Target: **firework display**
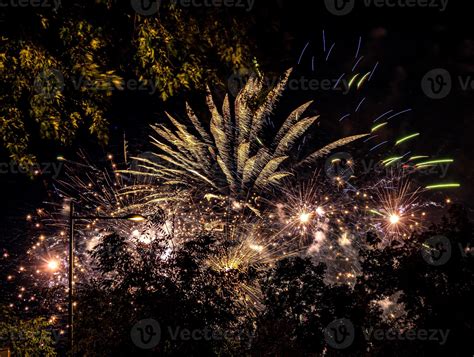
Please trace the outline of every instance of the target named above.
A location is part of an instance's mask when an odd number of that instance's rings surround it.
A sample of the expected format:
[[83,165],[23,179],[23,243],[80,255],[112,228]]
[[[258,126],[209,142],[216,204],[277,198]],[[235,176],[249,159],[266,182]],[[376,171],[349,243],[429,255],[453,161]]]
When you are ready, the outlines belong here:
[[[268,89],[263,76],[251,76],[234,98],[226,94],[220,106],[209,88],[206,99],[210,119],[202,118],[186,103],[186,120],[180,120],[167,113],[165,121],[152,126],[151,152],[131,155],[131,162],[115,161],[114,155],[107,156],[107,168],[98,168],[82,154],[80,160],[71,161],[61,157],[69,171],[54,185],[57,201],[49,202],[27,217],[37,232],[36,239],[28,251],[28,258],[7,279],[31,281],[31,288],[19,287],[19,306],[26,309],[37,297],[35,290],[47,288],[54,296],[47,305],[53,319],[66,310],[68,256],[67,252],[70,200],[74,201],[77,215],[92,218],[76,220],[75,270],[74,283],[77,290],[90,280],[111,279],[97,274],[93,250],[113,233],[126,239],[126,247],[138,266],[143,252],[152,250],[158,266],[174,259],[181,246],[204,234],[211,236],[217,243],[202,268],[230,275],[269,270],[280,260],[294,256],[308,257],[327,266],[326,283],[353,285],[359,273],[359,251],[367,248],[368,235],[377,237],[376,249],[392,244],[401,245],[423,226],[431,211],[440,207],[425,191],[458,187],[458,183],[435,183],[421,186],[415,178],[418,171],[454,160],[414,154],[407,148],[424,133],[414,132],[402,136],[389,131],[390,120],[408,111],[389,110],[373,119],[373,125],[316,148],[305,136],[316,123],[326,119],[313,111],[313,101],[303,103],[293,110],[280,125],[275,125],[271,118],[293,72],[289,69],[274,86]],[[259,285],[253,280],[236,283],[229,278],[233,293],[231,297],[253,314],[264,309]],[[347,79],[348,89],[357,90],[369,85],[378,63],[369,72],[357,71],[361,61],[359,40],[352,72],[339,76],[339,82]],[[370,156],[382,168],[381,172],[360,173],[361,160]],[[128,214],[139,214],[147,219],[139,221],[102,219],[99,217],[121,217]],[[323,44],[327,62],[334,47]],[[358,99],[353,112],[358,112],[366,97]],[[339,125],[344,125],[351,114],[340,116]]]

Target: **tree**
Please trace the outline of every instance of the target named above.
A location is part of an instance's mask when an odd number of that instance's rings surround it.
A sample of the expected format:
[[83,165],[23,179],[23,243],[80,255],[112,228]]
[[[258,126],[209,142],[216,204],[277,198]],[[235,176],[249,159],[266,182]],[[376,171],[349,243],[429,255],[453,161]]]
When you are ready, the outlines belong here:
[[[158,345],[149,352],[159,352],[164,355],[216,355],[223,351],[235,351],[241,349],[250,335],[248,322],[253,310],[238,299],[243,284],[250,285],[257,276],[251,272],[217,270],[208,265],[208,259],[221,249],[220,243],[208,234],[199,235],[196,239],[182,245],[166,259],[168,236],[159,236],[148,244],[138,247],[135,254],[128,249],[126,240],[116,234],[111,234],[93,250],[92,254],[98,275],[77,292],[77,300],[81,302],[76,311],[76,338],[78,352],[86,355],[121,354],[132,354],[140,351],[130,336],[134,324],[138,321],[150,318],[158,322],[161,327],[161,337]],[[200,335],[197,339],[179,335],[188,332]]]
[[24,357],[41,355],[47,357],[52,357],[56,355],[53,337],[50,330],[51,325],[48,321],[41,317],[29,319],[21,319],[16,316],[6,307],[0,305],[0,347],[9,347],[14,356]]
[[[403,331],[408,329],[441,330],[448,334],[446,341],[392,341],[384,340],[383,350],[389,355],[417,354],[428,355],[432,354],[471,355],[473,350],[468,341],[473,332],[472,322],[474,318],[471,307],[474,291],[470,281],[474,268],[474,261],[469,249],[473,242],[473,227],[465,210],[458,206],[453,206],[441,223],[433,225],[425,231],[414,235],[400,247],[388,247],[382,250],[372,249],[363,253],[362,274],[359,278],[355,290],[355,295],[366,295],[375,302],[390,297],[398,313],[388,319],[391,326]],[[431,253],[444,259],[439,264],[429,258]]]
[[[315,259],[296,257],[281,260],[271,269],[220,269],[209,263],[214,257],[234,248],[232,242],[221,240],[207,232],[177,246],[169,255],[169,237],[160,234],[153,242],[127,250],[127,240],[115,234],[111,235],[95,248],[93,254],[97,275],[90,283],[79,290],[76,332],[79,353],[92,356],[101,354],[128,355],[141,351],[130,334],[137,322],[149,319],[157,321],[162,329],[159,343],[144,353],[166,355],[283,355],[374,356],[432,355],[440,352],[461,355],[470,349],[468,341],[473,332],[470,323],[473,319],[471,305],[474,292],[470,279],[474,270],[472,258],[467,252],[472,239],[472,224],[463,210],[454,207],[442,222],[406,240],[404,246],[377,247],[378,241],[374,238],[361,251],[361,271],[354,285],[333,282],[324,265],[315,263]],[[428,238],[442,234],[452,243],[452,255],[445,264],[436,266],[429,263],[423,254]],[[260,305],[256,309],[239,298],[257,286],[260,291]],[[329,337],[337,331],[347,333],[350,338],[345,345]],[[447,330],[446,340],[430,340],[431,331]],[[211,333],[207,339],[190,337],[195,331]],[[414,338],[405,338],[406,331],[414,331]],[[340,322],[343,318],[346,330],[338,330]],[[419,331],[426,331],[426,338],[416,336]],[[455,251],[455,243],[459,243],[464,250]]]
[[39,145],[45,142],[56,142],[62,145],[70,145],[75,137],[85,131],[97,138],[100,143],[107,144],[109,120],[108,110],[117,91],[137,91],[152,99],[157,97],[163,100],[187,90],[203,87],[203,83],[219,83],[219,79],[233,71],[238,71],[250,67],[249,45],[245,35],[246,23],[244,13],[236,12],[235,16],[222,18],[221,14],[225,9],[201,9],[183,8],[175,3],[163,3],[158,12],[149,17],[134,11],[129,2],[122,4],[107,0],[97,1],[62,2],[58,8],[6,8],[10,13],[6,20],[7,29],[0,39],[0,138],[10,157],[23,166],[28,167],[35,162]]

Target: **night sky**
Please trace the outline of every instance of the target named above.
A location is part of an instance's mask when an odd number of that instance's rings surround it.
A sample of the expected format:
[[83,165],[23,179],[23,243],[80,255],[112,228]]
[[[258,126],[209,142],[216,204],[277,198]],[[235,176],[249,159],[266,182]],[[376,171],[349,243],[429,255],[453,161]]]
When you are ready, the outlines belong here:
[[[349,64],[344,60],[354,54],[358,39],[362,36],[362,49],[380,63],[378,72],[367,92],[367,104],[364,112],[349,121],[340,129],[342,134],[361,132],[369,127],[374,115],[385,108],[413,108],[399,123],[400,133],[421,131],[424,139],[417,141],[417,150],[442,156],[454,157],[455,162],[444,179],[460,182],[463,186],[451,195],[471,209],[474,193],[471,187],[473,178],[472,141],[471,136],[474,128],[473,89],[463,89],[461,84],[474,80],[474,41],[472,33],[472,14],[465,2],[450,0],[445,11],[435,8],[366,8],[363,1],[356,1],[354,10],[349,15],[335,16],[329,12],[323,1],[258,1],[246,15],[254,23],[247,37],[254,43],[257,50],[255,55],[263,72],[276,74],[290,67],[295,67],[294,77],[315,78],[320,75],[332,78]],[[182,101],[186,93],[164,103],[146,94],[122,92],[113,97],[112,114],[118,120],[111,129],[111,145],[105,148],[98,147],[94,140],[79,136],[71,148],[62,148],[42,146],[39,153],[40,161],[51,164],[58,154],[73,155],[79,148],[98,161],[103,160],[106,153],[120,150],[123,132],[127,133],[131,151],[147,149],[148,124],[160,121],[165,110],[172,112],[182,112]],[[47,189],[52,187],[50,177],[31,179],[20,174],[1,173],[0,184],[4,204],[0,206],[2,245],[10,249],[27,238],[25,216],[48,199]],[[315,99],[315,108],[325,119],[324,123],[337,121],[343,111],[353,104],[354,98],[337,94],[308,90],[293,90],[283,99],[276,115],[307,99]],[[423,93],[420,81],[429,70],[443,67],[451,74],[453,84],[450,94],[441,99],[431,99]],[[323,30],[329,43],[336,42],[332,65],[326,65],[321,57],[321,43]],[[8,157],[2,151],[0,162],[9,163]],[[312,71],[311,56],[315,56],[316,71]],[[328,123],[314,130],[329,131]],[[309,43],[299,65],[297,63],[307,42]]]

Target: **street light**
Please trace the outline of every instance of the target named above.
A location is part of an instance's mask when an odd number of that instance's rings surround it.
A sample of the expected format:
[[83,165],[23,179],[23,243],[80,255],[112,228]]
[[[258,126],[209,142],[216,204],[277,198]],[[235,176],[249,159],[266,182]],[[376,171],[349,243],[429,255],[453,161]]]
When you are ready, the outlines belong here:
[[99,219],[102,220],[127,220],[137,222],[145,221],[147,218],[139,214],[129,214],[122,216],[74,216],[74,203],[72,199],[70,203],[69,232],[69,250],[68,283],[69,287],[68,296],[68,319],[69,341],[69,350],[72,357],[74,355],[73,348],[73,332],[74,334],[73,325],[73,283],[74,261],[74,224],[75,220]]

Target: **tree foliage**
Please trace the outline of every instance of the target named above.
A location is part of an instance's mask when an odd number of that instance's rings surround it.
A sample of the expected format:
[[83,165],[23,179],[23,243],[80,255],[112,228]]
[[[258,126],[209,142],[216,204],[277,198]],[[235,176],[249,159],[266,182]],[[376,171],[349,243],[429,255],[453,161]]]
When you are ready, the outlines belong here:
[[0,347],[9,347],[13,355],[20,357],[40,356],[51,357],[56,356],[53,337],[50,329],[51,325],[47,320],[41,317],[26,319],[21,319],[16,316],[6,307],[0,305]]
[[174,3],[163,3],[156,14],[145,16],[135,12],[129,2],[97,1],[80,1],[62,2],[58,8],[6,7],[9,15],[3,25],[7,26],[0,39],[0,138],[10,157],[25,167],[35,162],[38,145],[45,140],[68,146],[81,131],[87,132],[102,143],[107,143],[110,118],[108,110],[116,91],[141,91],[151,99],[165,100],[184,91],[202,87],[204,82],[216,83],[232,71],[238,71],[250,66],[248,41],[245,37],[245,17],[239,12],[223,21],[219,14],[225,10],[221,8],[203,9],[184,8]]
[[[282,260],[269,270],[244,272],[237,270],[217,271],[205,263],[217,252],[222,252],[223,243],[206,233],[177,248],[172,255],[164,260],[166,238],[152,242],[134,258],[126,248],[126,241],[117,236],[112,236],[94,249],[98,272],[114,278],[85,288],[81,292],[77,331],[81,353],[92,355],[91,348],[115,355],[136,353],[140,351],[129,336],[132,326],[141,319],[151,318],[159,322],[161,329],[160,343],[148,352],[163,355],[352,355],[365,356],[382,355],[387,356],[448,354],[461,355],[470,349],[468,338],[473,333],[471,323],[473,319],[471,306],[474,290],[469,282],[474,270],[472,256],[454,252],[449,262],[441,266],[430,265],[423,258],[424,241],[435,235],[444,235],[455,245],[459,244],[465,248],[472,242],[472,224],[462,210],[454,208],[443,222],[408,240],[404,246],[377,248],[377,241],[361,252],[361,273],[354,285],[328,283],[325,266],[309,258],[298,257]],[[342,350],[328,344],[326,329],[333,321],[342,318],[350,320],[354,328],[354,341]],[[372,334],[375,330],[403,333],[409,330],[440,330],[448,331],[448,337],[443,345],[440,341],[396,338],[377,338]],[[245,308],[239,301],[237,292],[243,285],[259,284],[263,307],[256,310]],[[172,338],[172,331],[211,331],[224,338],[196,339]],[[389,300],[391,305],[382,305]]]

